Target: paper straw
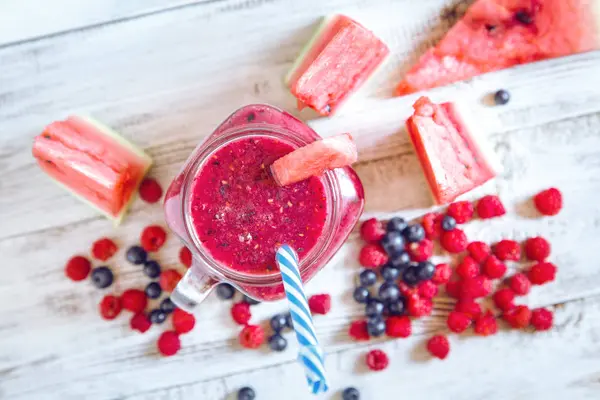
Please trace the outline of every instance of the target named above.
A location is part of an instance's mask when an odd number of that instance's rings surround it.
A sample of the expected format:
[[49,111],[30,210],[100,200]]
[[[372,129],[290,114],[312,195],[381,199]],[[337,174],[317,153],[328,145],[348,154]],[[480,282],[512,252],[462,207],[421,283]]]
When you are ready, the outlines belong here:
[[277,250],[276,257],[282,276],[285,291],[289,305],[295,333],[300,346],[299,359],[304,366],[308,383],[313,394],[326,392],[328,388],[327,381],[325,375],[323,351],[319,346],[306,296],[304,292],[303,286],[298,266],[299,262],[296,252],[288,245],[283,245]]

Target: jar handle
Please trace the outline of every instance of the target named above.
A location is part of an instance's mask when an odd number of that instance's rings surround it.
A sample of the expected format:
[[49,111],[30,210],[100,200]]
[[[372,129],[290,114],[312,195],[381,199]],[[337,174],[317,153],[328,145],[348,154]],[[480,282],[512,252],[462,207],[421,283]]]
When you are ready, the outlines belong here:
[[170,298],[176,306],[190,313],[195,312],[198,305],[207,297],[218,282],[213,278],[203,272],[202,269],[195,265],[196,261],[194,260],[192,265],[185,274],[171,294]]

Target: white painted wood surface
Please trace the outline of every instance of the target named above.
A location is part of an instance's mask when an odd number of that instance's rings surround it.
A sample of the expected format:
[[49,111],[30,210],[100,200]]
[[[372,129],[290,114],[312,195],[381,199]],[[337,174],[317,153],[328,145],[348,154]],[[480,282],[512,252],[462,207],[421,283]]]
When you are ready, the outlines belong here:
[[[292,111],[294,100],[284,89],[280,80],[320,16],[334,12],[349,13],[374,30],[392,47],[393,58],[337,117],[310,123],[324,135],[350,130],[357,138],[362,153],[357,168],[367,190],[367,215],[417,215],[431,205],[418,164],[401,126],[414,97],[389,99],[391,90],[409,63],[447,29],[452,19],[447,0],[303,0],[175,2],[159,1],[131,2],[61,0],[65,12],[32,15],[32,23],[0,27],[0,252],[3,262],[0,281],[0,399],[224,399],[242,385],[255,386],[259,399],[309,399],[293,345],[283,354],[242,350],[236,343],[237,327],[229,320],[228,306],[211,297],[199,315],[198,328],[183,338],[183,349],[178,356],[161,360],[153,345],[162,328],[155,327],[143,336],[130,332],[125,314],[109,324],[98,317],[96,304],[104,294],[87,283],[74,284],[63,277],[63,263],[75,252],[86,252],[94,239],[107,234],[124,246],[135,241],[144,226],[162,220],[161,208],[137,202],[122,227],[116,229],[45,179],[30,157],[31,140],[45,124],[77,111],[90,112],[145,148],[157,161],[152,173],[165,187],[194,146],[237,106],[263,101]],[[358,270],[356,254],[359,245],[355,236],[307,288],[312,293],[330,291],[335,304],[330,315],[316,319],[317,329],[328,354],[327,365],[334,389],[326,398],[336,398],[335,391],[353,383],[360,388],[365,399],[408,397],[422,399],[595,399],[600,398],[600,278],[595,245],[600,234],[600,207],[596,199],[600,189],[600,53],[596,52],[499,72],[430,93],[435,100],[462,98],[490,123],[490,137],[506,171],[489,190],[498,191],[510,209],[507,217],[487,223],[475,222],[467,226],[469,237],[492,241],[505,237],[521,238],[542,233],[553,241],[553,260],[560,266],[558,282],[535,290],[526,301],[533,306],[557,306],[557,328],[547,333],[504,332],[494,338],[453,337],[451,356],[445,362],[427,361],[421,345],[429,333],[444,330],[444,316],[452,306],[449,298],[437,300],[434,316],[416,324],[412,339],[355,345],[346,337],[347,324],[362,312],[349,298],[353,280]],[[565,211],[555,218],[534,218],[527,199],[540,188],[557,185],[565,192]],[[110,265],[118,272],[116,291],[145,284],[138,268],[125,263],[121,251]],[[373,347],[382,347],[391,354],[391,367],[380,374],[365,371],[361,356]],[[34,1],[1,1],[0,17],[23,21]],[[500,87],[509,88],[514,98],[507,107],[484,107],[481,98]],[[176,265],[178,242],[172,236],[158,258],[165,265]],[[259,322],[285,307],[282,302],[255,306],[253,321]],[[305,111],[296,114],[307,120],[315,116]],[[33,21],[46,20],[45,25],[34,26]]]

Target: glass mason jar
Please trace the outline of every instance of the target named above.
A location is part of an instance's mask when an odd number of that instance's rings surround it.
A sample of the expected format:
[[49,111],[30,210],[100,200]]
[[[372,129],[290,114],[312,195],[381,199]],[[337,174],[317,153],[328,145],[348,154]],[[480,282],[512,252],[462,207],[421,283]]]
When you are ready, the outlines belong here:
[[[215,259],[202,244],[194,227],[191,208],[194,179],[216,151],[237,140],[250,137],[265,137],[278,140],[296,148],[303,146],[321,138],[312,129],[288,113],[267,105],[248,105],[234,112],[209,136],[196,147],[167,191],[164,208],[167,224],[191,251],[193,258],[192,264],[171,295],[173,302],[184,310],[193,311],[219,282],[227,282],[249,297],[261,301],[279,300],[285,296],[281,276],[277,268],[262,274],[239,271]],[[303,282],[308,282],[334,255],[342,245],[357,222],[364,208],[364,191],[358,176],[352,168],[346,167],[325,172],[322,179],[325,192],[327,213],[322,231],[313,247],[301,259],[299,267]]]

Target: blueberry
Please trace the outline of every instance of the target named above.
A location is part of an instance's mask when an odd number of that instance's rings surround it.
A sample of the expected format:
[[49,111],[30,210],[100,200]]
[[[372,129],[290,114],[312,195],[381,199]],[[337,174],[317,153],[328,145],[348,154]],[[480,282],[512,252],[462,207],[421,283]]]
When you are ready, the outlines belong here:
[[412,286],[417,284],[419,280],[418,275],[418,269],[415,265],[410,265],[404,272],[402,276],[402,280],[408,285]]
[[369,318],[367,322],[367,330],[370,336],[375,337],[381,336],[385,331],[386,330],[386,326],[385,322],[381,316],[380,316],[373,318]]
[[243,300],[244,302],[249,304],[250,305],[255,305],[260,304],[260,301],[254,299],[246,295],[244,295]]
[[447,215],[443,217],[442,221],[441,226],[444,231],[451,231],[455,229],[456,227],[456,220],[452,217]]
[[166,320],[167,316],[167,314],[163,311],[159,309],[154,309],[156,310],[152,310],[149,314],[149,317],[150,321],[154,324],[161,324]]
[[405,251],[403,251],[395,256],[390,260],[389,265],[395,267],[401,271],[399,272],[401,272],[409,266],[410,260],[410,255]]
[[143,269],[144,274],[150,278],[155,278],[159,277],[161,272],[161,268],[159,264],[155,261],[151,260],[145,262]]
[[398,217],[393,217],[395,218],[390,219],[387,225],[387,231],[390,232],[397,232],[401,233],[408,225],[404,218]]
[[112,271],[106,266],[102,266],[92,269],[91,276],[92,282],[97,288],[102,289],[109,287],[112,283],[114,278]]
[[390,282],[386,282],[381,285],[379,289],[379,298],[383,301],[387,303],[396,301],[400,296],[400,291],[398,286]]
[[390,265],[385,265],[381,268],[380,273],[381,275],[385,281],[394,281],[398,278],[400,274],[400,270]]
[[231,285],[227,283],[221,283],[217,285],[216,292],[218,297],[222,300],[228,300],[233,298],[235,294],[235,288]]
[[419,281],[423,281],[428,280],[432,278],[435,272],[435,265],[430,262],[426,261],[424,262],[420,262],[417,267],[417,277]]
[[239,390],[239,391],[237,395],[237,399],[240,400],[254,400],[256,396],[255,392],[252,388],[248,387],[244,387]]
[[172,302],[170,298],[165,298],[160,304],[159,308],[165,313],[168,314],[174,311],[176,307],[176,305]]
[[355,301],[361,304],[366,304],[370,297],[370,293],[368,289],[362,286],[360,286],[355,289],[353,293],[353,297]]
[[383,302],[380,301],[376,299],[371,299],[367,304],[365,308],[365,312],[368,318],[369,317],[374,317],[382,315],[383,312],[385,307],[384,306]]
[[381,244],[384,249],[389,255],[393,256],[398,254],[405,249],[405,242],[403,237],[401,233],[394,231],[385,234],[382,240],[381,239]]
[[508,103],[510,99],[510,94],[508,91],[504,90],[498,90],[494,95],[494,101],[496,105],[504,105]]
[[525,25],[529,25],[533,22],[533,18],[531,14],[526,10],[520,10],[516,12],[515,17],[519,22]]
[[360,400],[360,393],[356,388],[352,387],[347,387],[342,393],[342,400]]
[[406,302],[405,298],[401,297],[400,297],[394,302],[392,302],[388,304],[388,311],[389,315],[394,316],[400,316],[404,314],[406,307]]
[[287,340],[282,336],[278,334],[275,334],[269,338],[268,341],[269,347],[274,351],[280,352],[286,349],[287,345]]
[[290,313],[288,313],[285,315],[286,319],[286,325],[289,329],[293,329],[293,321]]
[[131,263],[137,265],[141,264],[145,262],[147,258],[147,254],[146,252],[142,247],[138,246],[132,246],[127,250],[126,255],[126,259]]
[[162,290],[160,286],[157,282],[151,282],[146,286],[145,291],[146,296],[151,299],[155,299],[159,298],[162,293]]
[[361,285],[367,287],[372,285],[376,283],[377,281],[377,274],[372,270],[364,270],[360,273],[359,277],[359,280]]
[[287,316],[284,314],[277,314],[271,318],[270,321],[270,325],[274,332],[278,333],[279,332],[280,332],[287,327]]
[[404,236],[408,242],[418,242],[422,241],[425,237],[425,231],[422,225],[417,223],[409,226],[403,231]]

